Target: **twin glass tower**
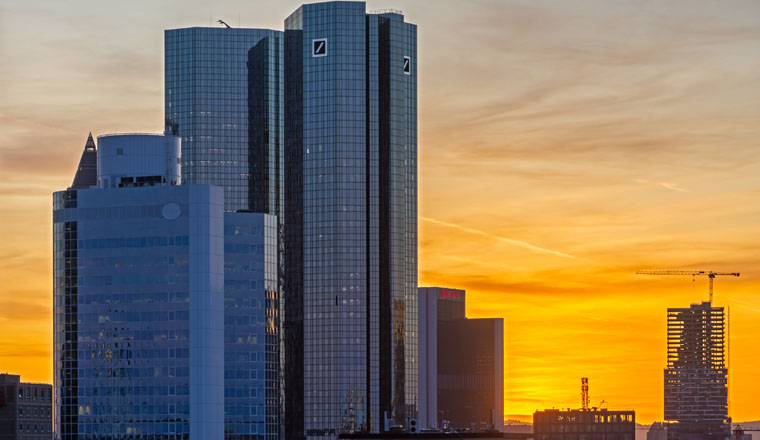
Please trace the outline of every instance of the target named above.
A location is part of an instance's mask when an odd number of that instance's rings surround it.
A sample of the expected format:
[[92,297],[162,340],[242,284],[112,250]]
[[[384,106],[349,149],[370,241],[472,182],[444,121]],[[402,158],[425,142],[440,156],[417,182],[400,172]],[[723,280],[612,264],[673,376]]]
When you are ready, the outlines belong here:
[[[285,20],[284,31],[219,27],[174,29],[165,32],[165,123],[168,142],[181,139],[181,182],[153,181],[151,176],[105,181],[89,179],[55,195],[55,358],[58,432],[65,438],[145,438],[145,432],[185,439],[194,431],[202,438],[218,438],[213,424],[223,422],[226,439],[333,439],[343,432],[381,432],[418,418],[417,293],[417,26],[406,22],[400,12],[367,13],[364,2],[331,2],[303,5]],[[99,420],[140,420],[138,425],[118,433]],[[144,139],[111,139],[115,156]],[[198,374],[210,374],[211,382],[197,382]],[[242,213],[268,214],[245,218]],[[214,332],[203,333],[210,322]]]

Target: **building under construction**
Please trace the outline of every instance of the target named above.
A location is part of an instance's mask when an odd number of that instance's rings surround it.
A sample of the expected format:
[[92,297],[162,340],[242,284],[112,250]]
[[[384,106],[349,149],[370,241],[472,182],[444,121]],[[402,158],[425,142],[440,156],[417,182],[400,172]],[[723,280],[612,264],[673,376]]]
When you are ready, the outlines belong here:
[[664,420],[675,422],[668,425],[668,440],[726,440],[730,438],[730,419],[728,415],[728,395],[727,378],[728,372],[725,361],[725,326],[724,309],[720,307],[713,307],[711,302],[704,302],[685,308],[668,308],[667,332],[668,340],[667,367],[664,372]]

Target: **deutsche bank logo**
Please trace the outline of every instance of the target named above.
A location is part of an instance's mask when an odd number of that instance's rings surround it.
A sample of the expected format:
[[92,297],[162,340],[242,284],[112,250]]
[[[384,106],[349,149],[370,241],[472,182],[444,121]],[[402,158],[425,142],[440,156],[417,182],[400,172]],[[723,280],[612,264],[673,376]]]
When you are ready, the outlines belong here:
[[316,39],[312,40],[312,57],[321,57],[327,55],[327,41],[326,37],[321,39]]
[[404,56],[403,69],[403,73],[409,75],[411,74],[411,60],[409,56]]

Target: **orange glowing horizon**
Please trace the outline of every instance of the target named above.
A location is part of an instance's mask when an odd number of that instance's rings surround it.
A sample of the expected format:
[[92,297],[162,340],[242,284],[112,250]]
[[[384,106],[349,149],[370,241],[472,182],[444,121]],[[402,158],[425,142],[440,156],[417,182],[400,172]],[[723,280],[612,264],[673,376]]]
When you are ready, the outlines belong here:
[[[465,4],[454,1],[371,0],[367,8],[399,7],[419,31],[419,285],[465,289],[468,317],[504,318],[505,419],[529,422],[536,409],[580,407],[580,377],[589,377],[591,406],[635,410],[638,424],[663,419],[663,370],[666,364],[666,310],[707,300],[709,286],[705,278],[640,276],[639,270],[710,270],[742,274],[715,279],[714,305],[730,307],[730,414],[736,422],[760,420],[760,352],[757,348],[760,337],[760,123],[760,2],[741,0],[732,8],[706,0],[648,2],[488,0]],[[163,29],[207,24],[208,14],[178,2],[101,5],[77,0],[63,4],[8,4],[0,7],[0,55],[3,59],[0,97],[0,225],[5,233],[0,252],[0,371],[21,375],[23,381],[52,382],[52,192],[69,186],[88,133],[163,132]],[[282,19],[301,3],[229,0],[213,13],[241,12],[242,26],[282,28]]]

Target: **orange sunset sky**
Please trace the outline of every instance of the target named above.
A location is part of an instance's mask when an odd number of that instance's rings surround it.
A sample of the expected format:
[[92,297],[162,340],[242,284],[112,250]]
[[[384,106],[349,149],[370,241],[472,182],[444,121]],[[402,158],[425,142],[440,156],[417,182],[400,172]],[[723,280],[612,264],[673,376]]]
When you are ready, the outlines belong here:
[[[580,377],[590,377],[591,404],[637,411],[637,422],[648,423],[662,419],[666,307],[684,307],[707,298],[706,278],[635,276],[639,269],[696,269],[741,272],[741,278],[717,278],[715,304],[731,307],[731,414],[736,421],[760,420],[760,106],[760,2],[753,0],[500,0],[372,0],[367,9],[398,8],[419,28],[419,80],[420,284],[466,288],[469,317],[503,317],[505,329],[505,413],[512,418],[548,407],[580,407]],[[0,370],[21,374],[26,381],[52,381],[51,193],[69,186],[87,133],[163,131],[163,30],[224,20],[234,26],[282,28],[283,19],[301,3],[296,1],[220,0],[102,2],[91,0],[0,1]]]

